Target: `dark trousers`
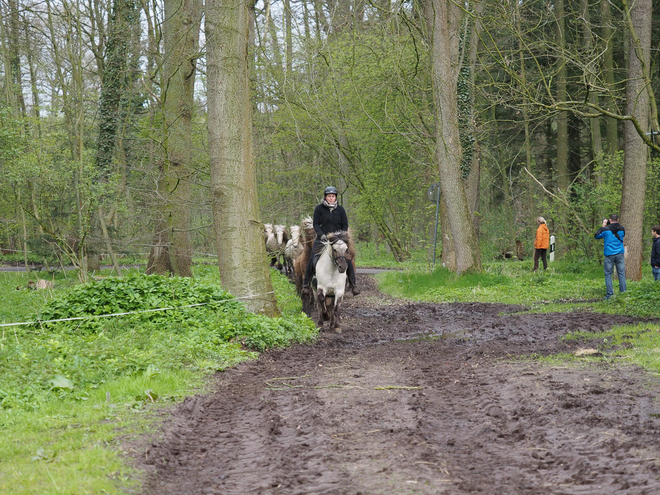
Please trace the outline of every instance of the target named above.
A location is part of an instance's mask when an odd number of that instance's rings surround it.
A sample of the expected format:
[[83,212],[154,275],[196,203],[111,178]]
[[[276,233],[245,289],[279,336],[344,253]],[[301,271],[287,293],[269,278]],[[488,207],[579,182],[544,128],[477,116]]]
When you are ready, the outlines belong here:
[[534,266],[533,271],[537,270],[539,266],[539,257],[541,258],[543,263],[544,269],[545,271],[547,268],[547,249],[535,249],[534,256]]
[[[314,254],[320,247],[322,242],[317,236],[312,247],[312,252],[306,270],[303,285],[306,286],[310,284],[314,271],[315,266],[314,261]],[[349,283],[352,287],[356,285],[356,277],[354,265],[352,260],[347,259],[347,274]]]

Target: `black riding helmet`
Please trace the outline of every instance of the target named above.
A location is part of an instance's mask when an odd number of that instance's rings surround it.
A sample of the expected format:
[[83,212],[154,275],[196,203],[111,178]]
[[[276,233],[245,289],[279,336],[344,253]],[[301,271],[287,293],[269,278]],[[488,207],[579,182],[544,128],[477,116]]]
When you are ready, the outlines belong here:
[[335,187],[331,186],[329,186],[325,188],[324,193],[324,197],[328,195],[329,194],[333,194],[337,196],[338,196],[338,191]]

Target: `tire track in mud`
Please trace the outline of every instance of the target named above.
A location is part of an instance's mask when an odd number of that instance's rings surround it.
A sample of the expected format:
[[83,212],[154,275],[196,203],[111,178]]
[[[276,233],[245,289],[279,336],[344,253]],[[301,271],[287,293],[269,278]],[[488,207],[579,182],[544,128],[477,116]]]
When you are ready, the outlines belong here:
[[660,493],[660,448],[656,439],[660,428],[660,406],[656,401],[660,385],[657,379],[633,367],[605,361],[566,367],[516,359],[533,353],[542,355],[575,350],[557,337],[574,330],[602,331],[617,323],[632,323],[631,318],[583,313],[530,315],[517,313],[518,307],[481,304],[379,304],[372,280],[362,277],[363,295],[346,300],[342,335],[324,333],[315,345],[265,353],[255,362],[245,363],[218,376],[216,389],[211,395],[191,397],[175,409],[139,462],[147,471],[145,494],[401,494],[526,493],[533,494]]

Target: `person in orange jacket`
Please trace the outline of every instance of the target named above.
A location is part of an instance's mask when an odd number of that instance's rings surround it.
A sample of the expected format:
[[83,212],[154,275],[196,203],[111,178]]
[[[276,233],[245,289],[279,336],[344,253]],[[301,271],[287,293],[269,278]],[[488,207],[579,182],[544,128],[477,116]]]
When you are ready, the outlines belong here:
[[547,250],[549,249],[550,237],[549,230],[545,220],[541,215],[535,220],[538,226],[534,246],[535,249],[534,254],[534,267],[532,271],[536,271],[539,266],[539,258],[541,258],[543,262],[544,270],[547,270]]

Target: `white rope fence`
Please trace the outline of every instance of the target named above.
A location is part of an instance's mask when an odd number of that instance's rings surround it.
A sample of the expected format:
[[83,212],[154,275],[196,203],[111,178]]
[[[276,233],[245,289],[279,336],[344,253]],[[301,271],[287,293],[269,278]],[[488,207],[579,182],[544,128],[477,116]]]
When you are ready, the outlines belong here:
[[271,294],[274,294],[274,290],[269,292],[250,296],[237,297],[231,299],[227,299],[174,307],[160,308],[118,313],[99,315],[94,315],[59,319],[45,320],[39,320],[28,322],[6,323],[0,325],[0,327],[18,326],[38,324],[67,321],[86,320],[96,318],[102,318],[120,316],[135,314],[171,310],[176,310],[180,309],[207,305],[217,303],[221,303],[246,299],[252,299]]

